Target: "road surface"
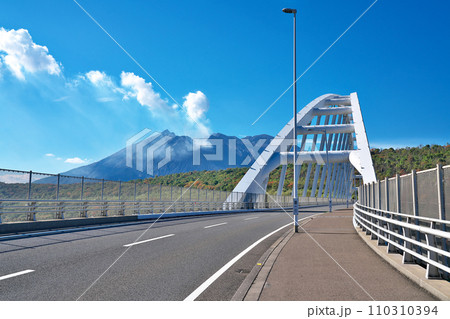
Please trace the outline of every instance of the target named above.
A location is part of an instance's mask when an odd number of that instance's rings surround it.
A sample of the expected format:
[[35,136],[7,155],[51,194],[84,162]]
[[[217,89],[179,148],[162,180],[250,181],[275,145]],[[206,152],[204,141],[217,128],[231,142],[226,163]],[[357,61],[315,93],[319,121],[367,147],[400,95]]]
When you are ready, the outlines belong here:
[[[259,239],[292,221],[292,217],[284,212],[263,212],[166,220],[158,222],[148,229],[152,222],[140,223],[109,228],[97,229],[19,239],[0,241],[0,300],[183,300],[228,262]],[[242,270],[229,280],[216,280],[222,287],[208,290],[198,299],[229,300],[248,271]],[[259,249],[255,248],[247,263],[249,269],[262,254],[284,231],[283,230],[265,240]],[[300,218],[316,213],[310,210],[301,213]],[[325,209],[316,207],[317,212]]]

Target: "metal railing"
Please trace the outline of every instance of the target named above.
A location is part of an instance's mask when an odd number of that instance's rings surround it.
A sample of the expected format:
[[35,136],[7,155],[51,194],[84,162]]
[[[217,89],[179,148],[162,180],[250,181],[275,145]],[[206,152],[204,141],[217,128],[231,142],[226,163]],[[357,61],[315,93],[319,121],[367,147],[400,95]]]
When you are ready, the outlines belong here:
[[[149,184],[142,181],[135,181],[127,182],[69,176],[57,174],[48,174],[29,171],[23,171],[0,169],[0,223],[57,219],[101,217],[205,211],[219,211],[292,208],[292,196],[282,196],[263,194],[245,194],[245,201],[237,200],[244,194],[214,190]],[[325,205],[329,202],[327,198],[302,197],[298,199],[301,206],[312,206]],[[332,199],[337,204],[345,204],[345,199]]]
[[[265,209],[292,209],[292,199],[285,195],[281,201],[274,199],[258,202],[222,202],[200,201],[126,201],[76,200],[18,200],[0,199],[0,222],[7,217],[3,222],[20,221],[32,221],[58,219],[83,218],[89,218],[115,216],[123,216],[153,214],[178,213],[217,211],[260,210]],[[311,198],[305,197],[300,199],[300,206],[305,207],[327,205],[329,200],[325,198]],[[335,200],[334,204],[345,204],[345,200]]]
[[438,164],[434,169],[418,172],[413,171],[409,174],[363,185],[359,187],[359,200],[354,206],[354,215],[356,223],[373,239],[377,240],[379,245],[387,245],[388,253],[399,253],[403,255],[403,263],[416,263],[426,267],[426,278],[439,278],[450,279],[449,261],[450,257],[449,249],[450,237],[450,220],[445,214],[448,207],[450,195],[450,166],[442,167]]

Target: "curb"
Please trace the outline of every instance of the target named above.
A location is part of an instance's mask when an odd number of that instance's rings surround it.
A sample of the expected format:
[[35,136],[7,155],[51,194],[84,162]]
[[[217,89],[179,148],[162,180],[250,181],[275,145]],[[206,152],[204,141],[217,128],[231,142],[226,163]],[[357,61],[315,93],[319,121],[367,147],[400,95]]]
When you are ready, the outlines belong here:
[[[231,301],[257,301],[261,294],[271,270],[278,256],[284,247],[294,234],[293,230],[289,230],[276,240],[272,245],[261,257],[233,296]],[[314,216],[310,216],[299,225],[303,226],[318,216],[325,213],[321,213]]]
[[361,230],[358,226],[354,228],[362,240],[377,254],[384,260],[403,275],[425,290],[436,298],[442,301],[450,301],[450,285],[446,280],[432,279],[426,279],[426,270],[417,264],[403,264],[401,255],[396,253],[387,253],[386,246],[379,246],[376,244],[376,240],[371,240],[369,235],[365,235],[365,231]]

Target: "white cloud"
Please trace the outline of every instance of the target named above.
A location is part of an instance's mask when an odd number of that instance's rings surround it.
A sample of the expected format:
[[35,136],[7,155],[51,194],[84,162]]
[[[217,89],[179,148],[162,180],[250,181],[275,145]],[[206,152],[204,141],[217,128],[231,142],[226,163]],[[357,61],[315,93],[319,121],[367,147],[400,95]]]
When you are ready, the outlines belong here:
[[61,67],[55,60],[52,55],[48,54],[48,48],[45,46],[38,45],[33,42],[30,34],[27,29],[10,30],[8,31],[3,28],[0,28],[0,59],[19,80],[24,80],[25,76],[24,72],[33,73],[40,71],[44,71],[50,74],[57,75],[61,74]]
[[86,163],[87,160],[84,160],[78,157],[73,157],[75,158],[69,158],[64,161],[65,163],[76,164],[81,164]]
[[209,108],[209,102],[205,94],[200,91],[195,92],[197,93],[190,93],[184,97],[185,100],[183,104],[186,110],[188,115],[190,116],[192,120],[197,121],[205,118],[205,115]]
[[126,72],[122,71],[121,76],[121,85],[125,88],[132,90],[125,95],[135,97],[142,106],[147,106],[151,111],[155,111],[158,109],[170,109],[173,107],[169,107],[168,102],[160,97],[160,94],[154,91],[151,83],[146,83],[144,79],[138,76],[131,72]]
[[91,83],[97,86],[105,85],[108,86],[113,86],[112,80],[111,79],[105,72],[96,70],[93,70],[86,73],[86,76]]
[[55,157],[55,155],[51,153],[47,153],[46,155],[45,153],[45,156],[50,157]]

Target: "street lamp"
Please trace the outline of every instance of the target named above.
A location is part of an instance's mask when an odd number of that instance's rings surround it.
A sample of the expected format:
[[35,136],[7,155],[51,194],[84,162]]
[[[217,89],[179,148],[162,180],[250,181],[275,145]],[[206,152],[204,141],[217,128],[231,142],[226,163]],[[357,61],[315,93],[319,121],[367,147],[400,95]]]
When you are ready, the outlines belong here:
[[296,177],[297,165],[297,101],[296,68],[296,17],[297,9],[285,8],[281,10],[285,13],[293,14],[293,77],[294,84],[293,95],[293,125],[294,123],[293,131],[294,139],[293,152],[294,168],[293,195],[293,204],[294,226],[294,231],[298,233],[298,226],[299,228],[298,219],[298,182]]

